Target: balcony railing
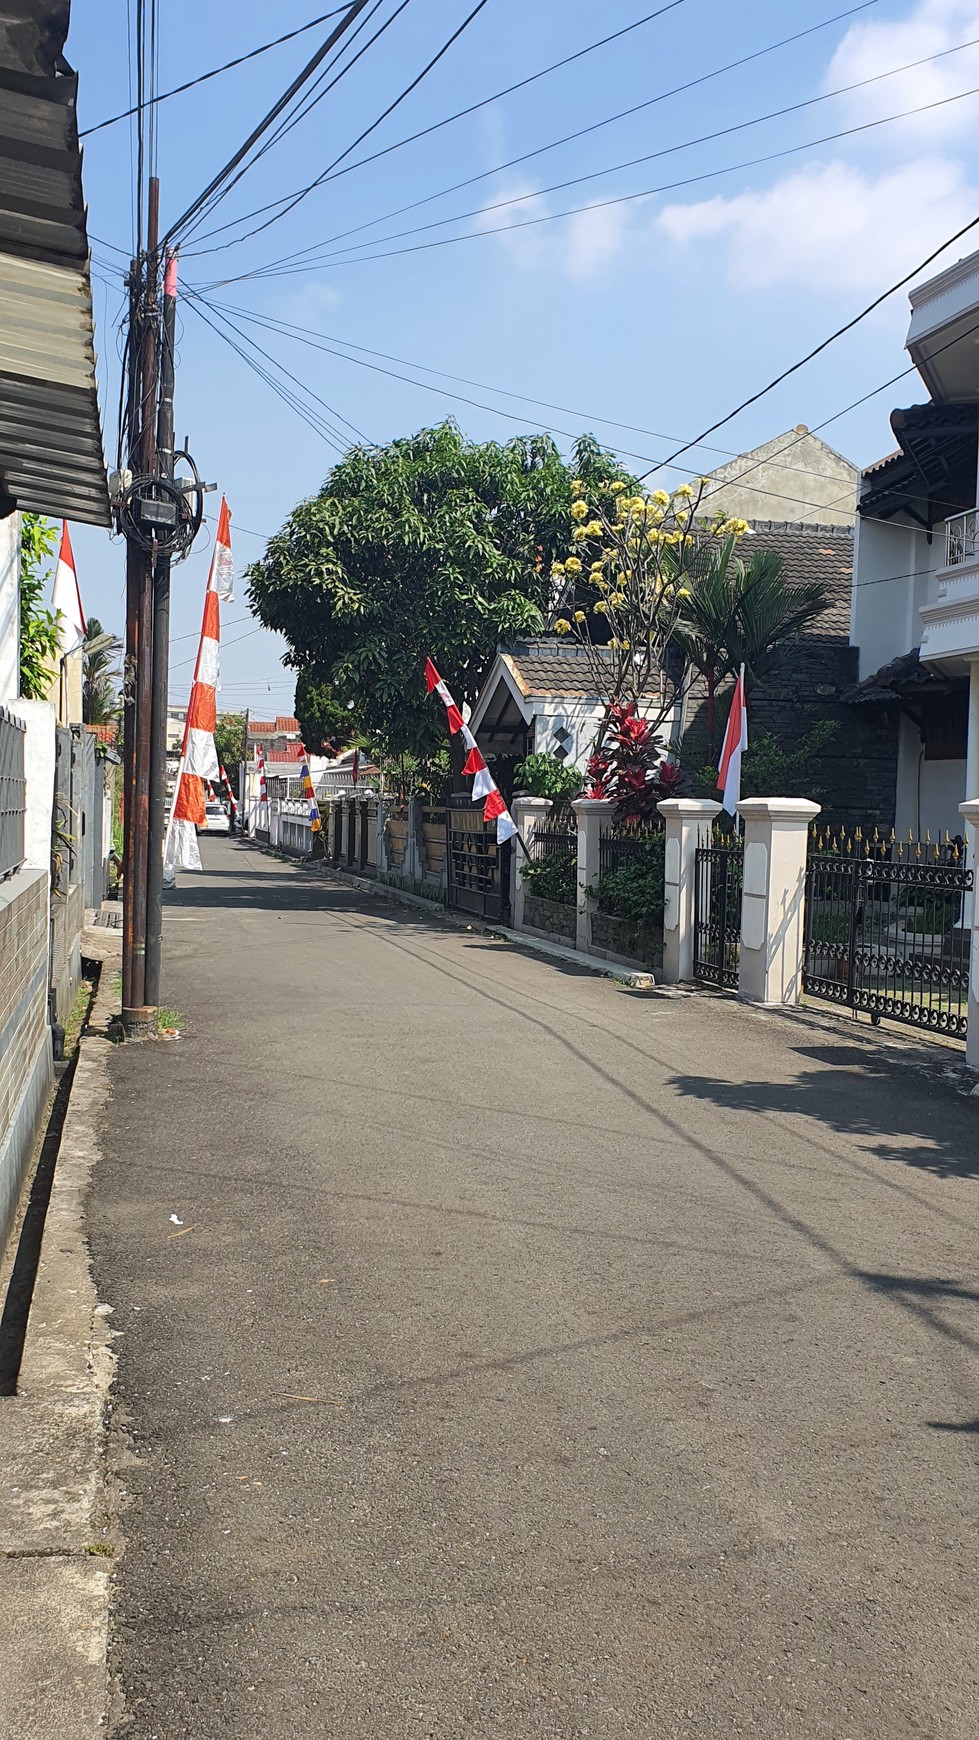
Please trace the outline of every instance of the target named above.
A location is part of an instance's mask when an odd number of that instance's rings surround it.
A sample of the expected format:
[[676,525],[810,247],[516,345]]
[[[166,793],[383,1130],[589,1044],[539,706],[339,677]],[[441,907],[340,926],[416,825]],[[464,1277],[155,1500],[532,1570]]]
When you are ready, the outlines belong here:
[[946,548],[945,567],[953,567],[975,561],[979,552],[979,507],[962,513],[945,520]]
[[0,881],[18,870],[24,859],[26,788],[24,768],[24,744],[26,727],[18,719],[0,706]]

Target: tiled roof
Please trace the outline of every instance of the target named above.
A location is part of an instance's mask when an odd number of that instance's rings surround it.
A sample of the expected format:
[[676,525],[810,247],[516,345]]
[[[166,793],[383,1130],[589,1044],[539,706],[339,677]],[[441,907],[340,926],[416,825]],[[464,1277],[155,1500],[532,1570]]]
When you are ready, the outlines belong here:
[[117,727],[114,723],[107,724],[87,724],[85,728],[89,733],[97,737],[99,741],[111,747],[115,745],[117,738]]
[[[548,695],[585,696],[595,694],[595,686],[588,655],[576,651],[570,655],[561,652],[504,652],[504,658],[524,695]],[[646,693],[654,694],[659,692],[659,685],[651,682]],[[599,648],[595,648],[595,653],[604,659],[612,657]]]
[[290,716],[277,716],[275,723],[275,730],[277,734],[299,734],[300,728],[298,720]]
[[297,763],[303,759],[304,749],[301,742],[290,742],[270,753],[267,760],[267,767],[272,770],[278,763]]
[[276,732],[275,722],[269,721],[264,721],[248,720],[248,735],[253,738],[257,736],[273,736]]

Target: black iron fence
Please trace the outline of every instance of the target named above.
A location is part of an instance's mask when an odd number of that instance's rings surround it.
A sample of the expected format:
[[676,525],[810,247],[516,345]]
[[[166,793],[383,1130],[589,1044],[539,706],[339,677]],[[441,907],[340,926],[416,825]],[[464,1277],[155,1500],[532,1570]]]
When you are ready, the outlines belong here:
[[468,794],[453,794],[445,810],[446,842],[446,888],[448,905],[487,919],[507,920],[509,916],[509,868],[510,844],[497,846],[495,823],[484,823],[482,801],[474,805]]
[[743,873],[743,843],[734,835],[721,835],[716,828],[712,838],[697,847],[695,856],[694,921],[694,954],[693,969],[695,979],[727,989],[736,989],[738,984]]
[[24,858],[24,840],[26,797],[24,762],[24,746],[26,729],[22,722],[0,706],[0,881],[19,870]]
[[940,1032],[964,1040],[967,1029],[973,878],[962,841],[903,841],[860,838],[813,834],[807,863],[804,986],[808,995],[869,1014],[875,1024],[883,1018]]

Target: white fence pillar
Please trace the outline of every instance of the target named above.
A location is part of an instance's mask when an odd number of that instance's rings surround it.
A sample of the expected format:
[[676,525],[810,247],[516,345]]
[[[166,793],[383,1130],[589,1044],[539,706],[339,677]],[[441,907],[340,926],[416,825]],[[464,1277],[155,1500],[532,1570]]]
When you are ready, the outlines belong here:
[[519,834],[513,841],[513,862],[514,870],[512,910],[514,928],[520,930],[524,925],[526,884],[521,873],[523,867],[532,855],[534,835],[538,826],[552,810],[552,800],[539,797],[521,796],[514,799],[510,809]]
[[[968,1021],[966,1051],[966,1061],[971,1067],[979,1069],[979,901],[973,897],[969,938],[969,986],[967,1006]],[[979,851],[979,796],[959,804],[959,810],[967,825],[968,846],[967,863],[975,870]]]
[[796,1004],[801,1000],[804,951],[805,879],[809,824],[820,811],[820,805],[798,798],[766,798],[745,800],[737,808],[745,824],[739,994],[745,1000],[765,1004]]
[[600,843],[603,824],[611,819],[614,807],[611,799],[576,799],[572,804],[577,822],[577,886],[576,909],[576,948],[582,952],[588,952],[591,940],[590,933],[591,914],[596,908],[596,901],[588,895],[588,890],[597,883],[600,872]]
[[722,806],[713,800],[670,799],[662,801],[657,807],[665,822],[664,952],[662,978],[664,983],[674,984],[690,981],[693,977],[695,925],[696,852],[698,845],[710,843],[712,823]]

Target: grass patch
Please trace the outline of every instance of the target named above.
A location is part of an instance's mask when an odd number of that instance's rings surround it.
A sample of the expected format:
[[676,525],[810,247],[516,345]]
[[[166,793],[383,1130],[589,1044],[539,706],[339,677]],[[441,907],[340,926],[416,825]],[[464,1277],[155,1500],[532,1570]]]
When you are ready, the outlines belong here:
[[178,1010],[168,1007],[162,1006],[157,1009],[157,1029],[159,1034],[169,1030],[180,1030],[182,1023],[182,1018]]
[[114,1547],[108,1542],[99,1542],[91,1543],[86,1549],[89,1554],[93,1556],[114,1556]]

